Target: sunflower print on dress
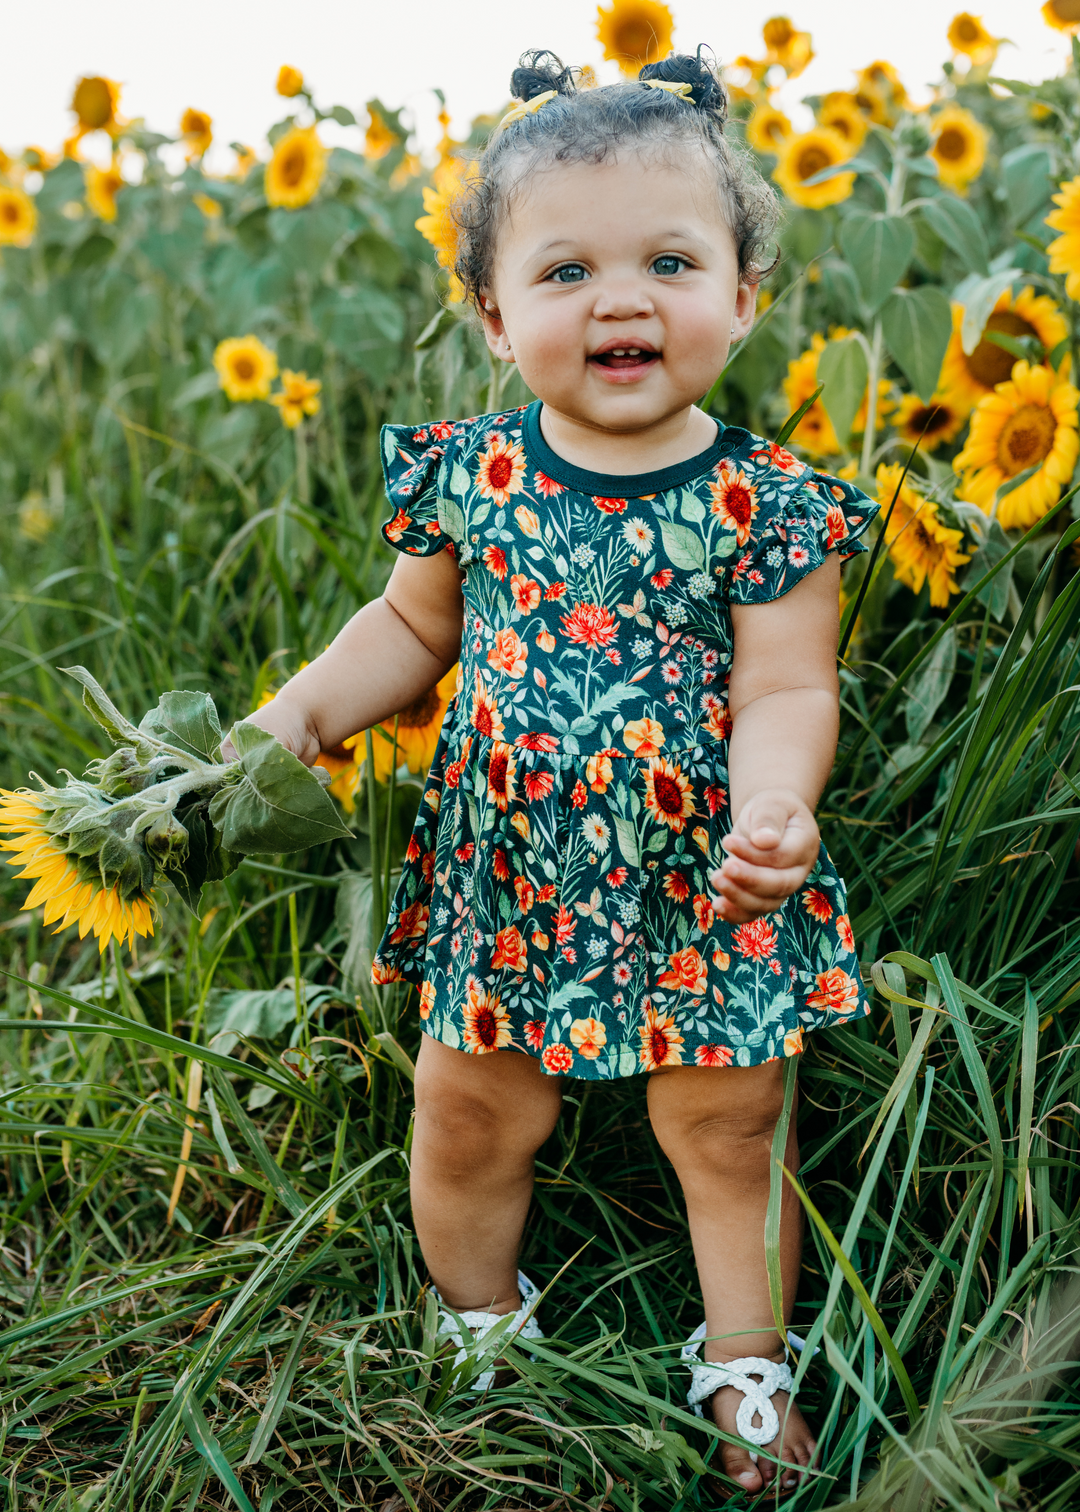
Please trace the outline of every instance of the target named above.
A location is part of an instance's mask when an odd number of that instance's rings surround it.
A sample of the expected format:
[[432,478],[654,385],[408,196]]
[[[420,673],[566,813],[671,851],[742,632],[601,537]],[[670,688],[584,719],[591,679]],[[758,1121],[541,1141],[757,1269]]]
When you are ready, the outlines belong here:
[[709,451],[678,466],[631,478],[584,472],[558,458],[542,439],[538,403],[510,413],[383,429],[384,470],[393,511],[383,535],[398,551],[427,556],[447,549],[463,572],[464,616],[458,689],[446,715],[372,980],[416,983],[424,1032],[473,1054],[509,1049],[537,1057],[548,1074],[609,1080],[672,1065],[752,1065],[802,1050],[804,1033],[867,1013],[842,882],[823,847],[804,886],[771,915],[736,927],[715,917],[707,874],[724,859],[720,839],[729,831],[727,690],[733,650],[731,604],[762,604],[785,594],[834,551],[851,556],[878,507],[850,484],[816,473],[784,449],[736,427],[722,427]]

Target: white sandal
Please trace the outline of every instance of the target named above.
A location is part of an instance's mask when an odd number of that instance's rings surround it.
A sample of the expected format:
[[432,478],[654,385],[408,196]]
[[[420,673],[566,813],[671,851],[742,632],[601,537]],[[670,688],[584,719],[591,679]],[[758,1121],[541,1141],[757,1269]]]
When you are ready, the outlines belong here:
[[[459,1345],[453,1364],[458,1366],[477,1351],[469,1349],[500,1325],[505,1325],[504,1341],[527,1339],[543,1340],[544,1336],[534,1313],[541,1295],[540,1289],[519,1270],[517,1280],[522,1303],[513,1314],[497,1314],[485,1311],[456,1312],[447,1308],[437,1290],[432,1286],[432,1292],[440,1305],[435,1340],[448,1339]],[[495,1379],[495,1368],[480,1373],[468,1387],[475,1392],[484,1392],[490,1388]],[[464,1338],[460,1324],[469,1332]]]
[[[776,1391],[783,1391],[793,1397],[795,1390],[790,1366],[761,1357],[742,1357],[726,1363],[704,1361],[699,1356],[699,1349],[707,1334],[707,1325],[703,1322],[683,1347],[680,1358],[690,1366],[692,1374],[687,1400],[697,1416],[704,1417],[702,1404],[722,1386],[731,1385],[744,1393],[744,1399],[736,1412],[736,1427],[739,1435],[749,1443],[762,1447],[772,1442],[780,1432],[779,1418],[770,1398]],[[805,1342],[789,1331],[787,1340],[793,1349],[800,1352]],[[756,1464],[758,1456],[751,1452],[751,1458]],[[755,1415],[761,1420],[755,1427]]]

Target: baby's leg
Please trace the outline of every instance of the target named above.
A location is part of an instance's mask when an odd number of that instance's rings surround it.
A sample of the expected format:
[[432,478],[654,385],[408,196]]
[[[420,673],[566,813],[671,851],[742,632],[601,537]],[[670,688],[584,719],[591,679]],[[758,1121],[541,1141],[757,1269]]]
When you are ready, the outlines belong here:
[[415,1083],[416,1117],[411,1153],[411,1193],[415,1227],[430,1274],[443,1299],[458,1311],[512,1312],[518,1308],[517,1256],[532,1193],[535,1153],[554,1129],[563,1099],[559,1079],[543,1075],[538,1061],[522,1053],[503,1051],[477,1056],[453,1049],[424,1034],[418,1058]]
[[[717,1362],[752,1355],[780,1360],[784,1357],[770,1306],[764,1247],[764,1225],[769,1192],[772,1137],[783,1103],[781,1062],[749,1068],[671,1067],[650,1075],[649,1110],[654,1133],[675,1168],[683,1188],[710,1338],[704,1347],[704,1358]],[[781,1214],[780,1248],[785,1320],[790,1318],[799,1276],[801,1247],[801,1206],[785,1181]],[[816,1447],[805,1421],[784,1392],[773,1397],[781,1425],[780,1437],[768,1448],[790,1462],[809,1465]],[[752,1491],[772,1481],[776,1468],[763,1458],[756,1467],[745,1450],[727,1446],[721,1451],[726,1472]],[[733,1387],[724,1387],[710,1399],[712,1415],[724,1430],[736,1434],[735,1415],[743,1396]],[[784,1161],[790,1171],[797,1170],[799,1158],[793,1120]],[[795,1486],[796,1473],[783,1471],[781,1484]]]

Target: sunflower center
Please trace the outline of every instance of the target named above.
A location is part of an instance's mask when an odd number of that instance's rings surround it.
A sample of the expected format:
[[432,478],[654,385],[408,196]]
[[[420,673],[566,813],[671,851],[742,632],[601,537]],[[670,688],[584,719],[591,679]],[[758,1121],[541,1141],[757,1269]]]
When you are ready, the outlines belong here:
[[279,176],[288,187],[297,187],[304,176],[306,165],[306,153],[301,149],[294,149],[283,157],[279,167]]
[[655,1028],[650,1031],[650,1046],[651,1058],[655,1064],[662,1064],[667,1058],[669,1047],[667,1037],[661,1029]]
[[725,499],[725,506],[731,516],[741,525],[748,523],[751,519],[751,501],[749,492],[744,486],[734,485],[728,489]]
[[98,129],[109,123],[112,117],[112,99],[107,84],[100,78],[82,80],[75,92],[73,107],[81,122],[87,128]]
[[5,221],[12,225],[17,224],[20,219],[18,207],[13,201],[4,201],[0,209],[0,213]]
[[794,35],[794,29],[789,19],[782,17],[777,17],[767,21],[763,28],[763,39],[768,48],[779,51],[789,45]]
[[946,127],[941,133],[937,140],[935,151],[936,156],[948,162],[954,162],[962,160],[965,156],[968,149],[969,139],[966,133],[956,127]]
[[1080,0],[1051,0],[1051,8],[1060,21],[1072,23],[1080,21]]
[[964,16],[958,22],[956,28],[956,34],[960,40],[969,43],[974,43],[980,41],[980,30],[969,16]]
[[618,52],[637,58],[645,56],[655,41],[654,29],[645,17],[627,17],[619,25],[616,32],[615,41]]
[[494,793],[501,796],[506,793],[507,759],[503,754],[496,752],[491,755],[489,766],[489,786]]
[[511,479],[513,472],[512,460],[505,454],[499,454],[491,462],[488,469],[489,484],[493,489],[504,490]]
[[986,339],[987,333],[998,332],[1016,338],[1037,337],[1038,333],[1030,323],[1013,311],[1005,310],[992,313],[987,321],[982,338],[972,353],[965,358],[969,370],[979,383],[990,389],[998,383],[1008,380],[1017,359],[1014,354]]
[[235,377],[242,381],[250,381],[255,375],[255,364],[249,356],[240,356],[234,359],[233,367]]
[[804,182],[832,164],[832,158],[824,148],[816,145],[809,145],[800,152],[797,162],[796,171],[800,181]]
[[909,427],[912,431],[925,437],[930,437],[945,429],[950,422],[950,412],[945,406],[921,406],[912,412],[909,421]]
[[824,122],[828,127],[841,135],[846,139],[850,140],[853,133],[853,127],[849,118],[843,114],[837,114],[827,118]]
[[1006,476],[1011,477],[1043,461],[1052,449],[1056,427],[1055,417],[1048,407],[1028,404],[1022,407],[1005,423],[998,444],[998,462]]
[[399,728],[420,728],[430,723],[438,711],[440,702],[437,687],[433,687],[403,710],[398,716]]
[[485,1047],[491,1048],[495,1046],[498,1036],[498,1025],[496,1017],[490,1008],[485,1007],[476,1010],[474,1018],[474,1029],[476,1037]]
[[657,807],[664,813],[670,815],[681,815],[683,807],[683,796],[679,785],[669,776],[662,774],[655,774],[653,782],[653,788]]
[[784,135],[781,121],[775,117],[767,121],[765,129],[765,134],[770,141],[778,142]]

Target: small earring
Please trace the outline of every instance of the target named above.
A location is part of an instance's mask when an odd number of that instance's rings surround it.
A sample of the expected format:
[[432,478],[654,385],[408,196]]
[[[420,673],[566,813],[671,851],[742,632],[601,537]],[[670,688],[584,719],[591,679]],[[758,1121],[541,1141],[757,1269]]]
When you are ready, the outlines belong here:
[[735,334],[735,328],[733,324],[730,329],[730,334],[733,335]]

